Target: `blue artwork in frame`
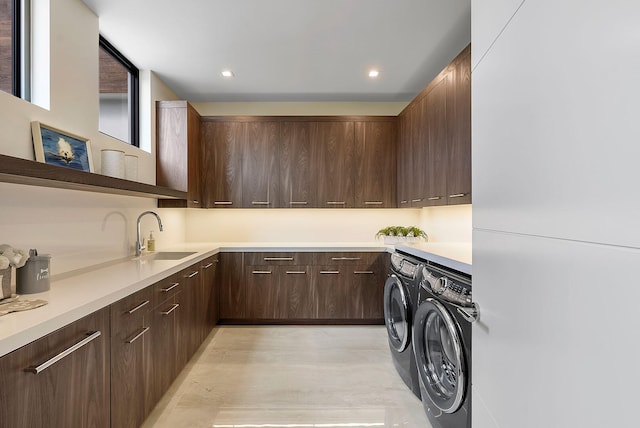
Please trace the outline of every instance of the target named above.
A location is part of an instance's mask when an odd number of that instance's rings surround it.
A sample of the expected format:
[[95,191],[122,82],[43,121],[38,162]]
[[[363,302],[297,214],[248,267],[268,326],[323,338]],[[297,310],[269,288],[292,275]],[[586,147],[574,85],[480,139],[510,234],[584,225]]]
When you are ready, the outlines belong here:
[[89,140],[79,136],[71,134],[38,122],[31,122],[32,129],[34,148],[36,160],[47,164],[71,168],[87,172],[93,172],[93,162]]

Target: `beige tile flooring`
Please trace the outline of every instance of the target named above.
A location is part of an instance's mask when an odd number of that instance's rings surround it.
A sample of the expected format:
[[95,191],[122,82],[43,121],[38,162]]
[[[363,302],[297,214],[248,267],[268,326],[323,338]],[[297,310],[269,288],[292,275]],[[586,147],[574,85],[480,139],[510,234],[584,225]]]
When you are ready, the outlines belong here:
[[214,330],[148,418],[143,427],[179,428],[184,427],[238,428],[367,427],[430,427],[420,402],[406,387],[393,368],[384,326],[222,326]]

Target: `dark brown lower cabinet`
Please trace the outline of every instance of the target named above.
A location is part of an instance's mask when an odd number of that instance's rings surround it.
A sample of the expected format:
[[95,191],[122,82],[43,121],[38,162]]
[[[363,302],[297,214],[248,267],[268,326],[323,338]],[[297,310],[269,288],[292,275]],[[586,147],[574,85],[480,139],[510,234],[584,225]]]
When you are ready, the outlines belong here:
[[348,318],[349,314],[348,307],[348,276],[345,272],[346,268],[342,266],[315,266],[314,269],[313,279],[315,283],[317,295],[317,309],[316,316],[319,319],[334,320]]
[[371,266],[366,265],[362,266],[355,266],[346,273],[349,285],[347,292],[349,304],[348,311],[348,318],[366,320],[378,320],[384,318],[383,305],[384,286],[386,279],[386,270]]
[[312,279],[312,266],[279,266],[281,282],[285,295],[284,306],[286,309],[286,318],[293,320],[307,320],[317,318],[317,288],[315,283]]
[[219,318],[222,320],[244,319],[246,315],[245,308],[245,302],[246,296],[243,275],[244,268],[243,263],[243,253],[219,253],[220,258],[219,295]]
[[218,267],[219,263],[219,255],[215,255],[204,260],[201,264],[202,283],[205,306],[206,305],[203,322],[203,333],[202,341],[206,338],[210,332],[217,323],[219,318],[219,307],[218,303],[219,299],[219,291],[217,285],[217,276],[219,271]]
[[181,349],[177,344],[179,332],[180,316],[188,311],[180,307],[181,302],[181,291],[156,306],[153,311],[152,333],[153,377],[149,380],[153,385],[153,401],[157,403],[169,387],[180,370],[180,363],[186,362],[186,352],[183,346]]
[[286,318],[286,307],[283,303],[286,299],[284,290],[280,283],[278,271],[278,266],[270,266],[247,266],[244,273],[246,294],[246,317],[249,319],[264,319],[269,320]]
[[[110,317],[109,308],[105,308],[81,319],[12,352],[0,358],[0,377],[2,384],[0,391],[0,427],[110,427],[110,421]],[[70,351],[65,357],[49,365],[53,357],[65,351]]]

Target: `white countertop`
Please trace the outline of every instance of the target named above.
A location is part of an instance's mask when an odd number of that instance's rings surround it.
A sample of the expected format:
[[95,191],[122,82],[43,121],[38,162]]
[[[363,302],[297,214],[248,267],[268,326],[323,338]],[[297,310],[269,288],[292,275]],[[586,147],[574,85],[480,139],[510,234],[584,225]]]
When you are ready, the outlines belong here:
[[396,249],[420,258],[434,262],[455,270],[471,275],[472,273],[472,247],[471,243],[419,243],[396,245]]
[[[152,260],[147,257],[139,259],[127,258],[52,277],[50,290],[43,293],[24,295],[25,300],[42,299],[48,301],[47,305],[31,310],[13,313],[0,317],[0,357],[62,327],[111,304],[135,292],[153,284],[191,265],[219,252],[295,251],[300,252],[332,251],[349,252],[369,251],[392,252],[394,247],[377,242],[315,243],[296,242],[284,243],[232,243],[192,243],[158,249],[158,251],[192,251],[196,253],[179,260]],[[470,273],[471,265],[471,244],[466,244],[468,250],[453,244],[426,244],[400,245],[395,248],[450,267],[457,270]]]

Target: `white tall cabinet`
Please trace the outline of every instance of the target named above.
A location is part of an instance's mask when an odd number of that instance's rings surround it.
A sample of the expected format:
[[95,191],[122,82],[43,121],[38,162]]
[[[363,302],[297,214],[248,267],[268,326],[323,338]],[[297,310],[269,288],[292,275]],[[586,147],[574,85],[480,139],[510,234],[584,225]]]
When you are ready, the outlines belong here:
[[474,298],[481,306],[481,322],[473,326],[473,428],[638,427],[637,401],[640,378],[640,339],[636,309],[640,294],[637,270],[640,266],[640,35],[640,3],[626,0],[530,0],[496,1],[472,0],[472,93]]

